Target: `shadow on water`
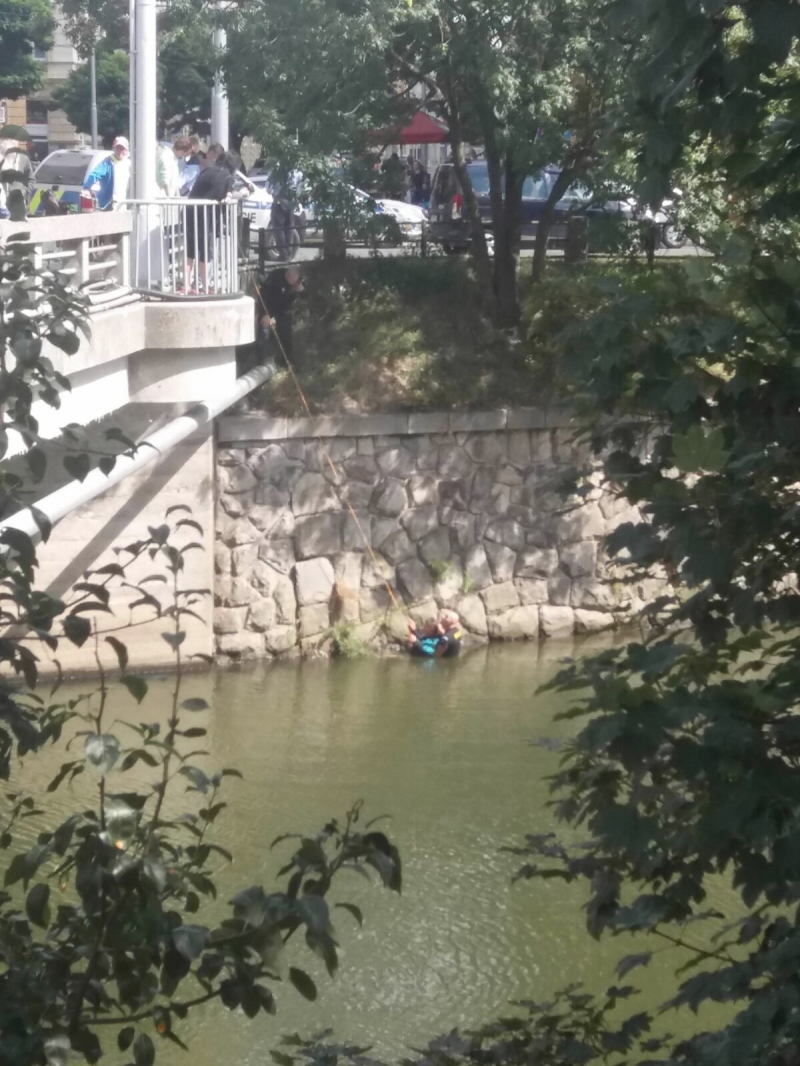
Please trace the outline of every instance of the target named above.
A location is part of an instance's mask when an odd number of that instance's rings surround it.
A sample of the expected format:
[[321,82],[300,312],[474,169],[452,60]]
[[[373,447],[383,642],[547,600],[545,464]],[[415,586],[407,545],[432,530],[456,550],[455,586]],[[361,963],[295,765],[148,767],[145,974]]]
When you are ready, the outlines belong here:
[[[575,980],[599,990],[611,984],[614,961],[634,946],[587,938],[581,911],[583,890],[556,882],[510,883],[517,860],[498,849],[519,840],[525,832],[553,828],[546,783],[559,755],[534,743],[537,738],[566,734],[571,723],[552,724],[564,698],[536,693],[570,645],[483,648],[457,660],[428,663],[399,658],[255,666],[188,678],[185,695],[204,695],[212,705],[207,746],[213,767],[236,766],[245,780],[232,781],[218,839],[235,854],[235,865],[219,870],[221,896],[255,883],[272,885],[284,853],[269,844],[280,831],[316,831],[332,816],[341,816],[355,799],[364,799],[367,817],[390,813],[389,829],[404,857],[404,893],[399,899],[356,878],[340,885],[337,898],[359,903],[367,918],[361,931],[343,910],[337,920],[342,960],[340,972],[332,983],[298,945],[296,959],[318,979],[320,1000],[307,1005],[289,986],[277,989],[278,1018],[251,1022],[216,1008],[193,1014],[180,1030],[200,1066],[227,1061],[262,1063],[280,1033],[334,1028],[338,1037],[374,1046],[376,1053],[397,1056],[441,1031],[486,1020],[506,1010],[509,1000],[543,996]],[[135,720],[166,717],[170,683],[167,678],[151,684],[151,697],[140,711],[121,693],[113,714]],[[672,956],[646,973],[647,992],[637,1010],[666,998],[666,980]],[[60,751],[32,761],[24,783],[31,790],[49,780],[61,758]]]

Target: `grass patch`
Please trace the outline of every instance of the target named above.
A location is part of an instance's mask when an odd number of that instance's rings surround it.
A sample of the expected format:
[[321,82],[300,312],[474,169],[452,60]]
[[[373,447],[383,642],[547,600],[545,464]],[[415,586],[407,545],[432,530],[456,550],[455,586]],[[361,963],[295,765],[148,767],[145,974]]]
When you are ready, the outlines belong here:
[[[596,261],[579,268],[550,264],[546,278],[534,286],[524,260],[520,275],[522,327],[515,336],[496,329],[482,312],[481,296],[468,258],[406,258],[347,260],[344,264],[316,261],[303,266],[307,294],[295,304],[294,367],[312,410],[321,413],[487,408],[545,402],[563,393],[560,377],[564,347],[562,333],[598,308],[611,286],[632,284],[647,289],[659,275],[680,268],[665,261],[652,273],[642,263]],[[294,417],[305,413],[295,385],[284,368],[250,398],[250,408]]]

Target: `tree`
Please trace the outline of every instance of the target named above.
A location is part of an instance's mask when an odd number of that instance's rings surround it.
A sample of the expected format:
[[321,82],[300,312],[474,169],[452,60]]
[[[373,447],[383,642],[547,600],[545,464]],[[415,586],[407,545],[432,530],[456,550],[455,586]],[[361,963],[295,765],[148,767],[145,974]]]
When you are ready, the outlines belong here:
[[[227,80],[242,96],[246,91],[252,101],[249,118],[255,134],[278,156],[296,137],[310,156],[344,152],[362,156],[370,143],[369,131],[401,125],[421,104],[444,121],[472,228],[475,263],[486,299],[500,326],[514,326],[519,319],[516,276],[524,177],[552,164],[563,168],[554,202],[575,180],[585,180],[598,161],[601,132],[618,90],[620,75],[616,41],[604,30],[603,5],[594,0],[510,0],[500,3],[435,0],[411,4],[379,0],[353,6],[333,2],[295,4],[288,10],[276,0],[260,0],[231,16]],[[476,200],[466,167],[465,144],[483,144],[489,169],[496,258],[490,263]],[[539,246],[545,249],[550,220],[544,218]]]
[[[107,143],[117,135],[129,132],[129,58],[126,52],[101,49],[97,54],[96,66],[97,88],[97,119],[99,136]],[[88,63],[73,69],[65,81],[52,93],[52,106],[63,110],[69,120],[79,132],[91,133],[91,95]]]
[[52,46],[54,25],[51,6],[46,0],[0,0],[0,97],[15,99],[35,92],[42,86],[43,68],[41,62],[34,57],[34,49],[46,50]]

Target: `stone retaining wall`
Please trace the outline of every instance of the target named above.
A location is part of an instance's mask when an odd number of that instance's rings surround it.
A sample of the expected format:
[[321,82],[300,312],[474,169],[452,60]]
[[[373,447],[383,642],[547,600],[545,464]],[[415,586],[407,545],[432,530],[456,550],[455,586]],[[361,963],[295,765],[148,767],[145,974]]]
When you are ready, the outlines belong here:
[[558,490],[559,475],[581,458],[568,417],[560,412],[528,409],[505,411],[371,415],[289,420],[250,416],[221,418],[218,430],[215,571],[215,628],[217,653],[233,659],[328,651],[332,627],[341,622],[367,643],[381,645],[404,636],[407,614],[421,621],[443,607],[455,608],[472,639],[540,639],[601,631],[631,619],[644,604],[663,592],[667,582],[657,576],[631,586],[604,556],[604,537],[621,522],[641,520],[636,511],[598,486],[586,500],[564,497]]

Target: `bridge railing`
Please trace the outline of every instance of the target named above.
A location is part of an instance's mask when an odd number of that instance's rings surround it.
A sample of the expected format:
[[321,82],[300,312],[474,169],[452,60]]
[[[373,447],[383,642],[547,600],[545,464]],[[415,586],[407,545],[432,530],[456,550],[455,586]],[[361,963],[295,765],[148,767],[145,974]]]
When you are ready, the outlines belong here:
[[132,200],[126,202],[133,220],[132,243],[132,270],[133,284],[139,291],[166,296],[236,296],[242,292],[239,270],[239,241],[240,203],[180,199]]
[[102,212],[26,219],[20,222],[0,221],[0,243],[5,243],[10,238],[30,249],[37,266],[50,268],[69,277],[72,283],[86,294],[92,306],[102,306],[131,290],[131,248],[130,243],[133,221],[129,214],[122,212]]

